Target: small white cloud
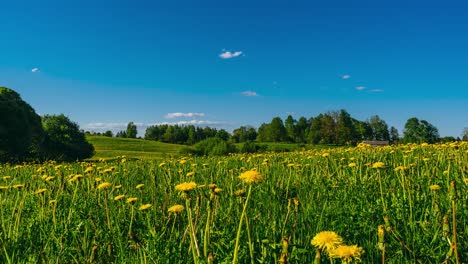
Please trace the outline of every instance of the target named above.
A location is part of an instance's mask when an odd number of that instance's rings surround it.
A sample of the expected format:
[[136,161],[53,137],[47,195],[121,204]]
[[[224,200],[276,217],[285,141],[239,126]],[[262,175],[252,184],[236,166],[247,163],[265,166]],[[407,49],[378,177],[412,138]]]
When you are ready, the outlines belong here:
[[367,88],[364,86],[356,86],[355,89],[361,91]]
[[351,76],[347,74],[343,75],[340,77],[345,80],[351,78]]
[[36,67],[37,68],[32,68],[31,71],[32,73],[36,73],[40,72],[40,69]]
[[187,125],[202,126],[216,126],[229,125],[229,123],[227,122],[219,121],[199,120],[188,120],[190,121],[186,121],[168,122],[157,123],[154,125],[178,125],[183,126]]
[[249,97],[254,97],[259,96],[256,92],[252,91],[245,91],[241,93],[243,95]]
[[241,51],[229,52],[231,51],[226,51],[222,53],[219,56],[220,58],[225,59],[230,59],[232,58],[237,57],[243,54],[243,52]]
[[380,89],[371,89],[373,90],[369,90],[369,92],[377,93],[384,92],[384,90]]
[[193,112],[186,113],[177,112],[173,113],[169,113],[164,117],[170,119],[174,118],[187,117],[202,117],[206,115],[203,113],[191,113]]

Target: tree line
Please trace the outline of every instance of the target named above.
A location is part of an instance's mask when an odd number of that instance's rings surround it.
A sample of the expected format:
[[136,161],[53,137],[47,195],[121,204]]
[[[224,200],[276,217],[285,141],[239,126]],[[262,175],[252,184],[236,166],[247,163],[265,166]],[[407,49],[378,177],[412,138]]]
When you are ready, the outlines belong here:
[[[365,140],[387,141],[391,143],[435,143],[441,141],[456,141],[453,137],[440,138],[438,129],[427,121],[412,117],[407,120],[401,137],[399,131],[377,115],[370,116],[367,120],[362,121],[352,117],[345,109],[337,111],[329,111],[310,118],[302,117],[296,119],[290,114],[284,121],[279,117],[275,117],[268,123],[261,124],[257,129],[251,126],[242,126],[235,129],[230,133],[223,129],[219,130],[215,128],[165,124],[151,126],[146,129],[144,139],[176,144],[192,145],[209,138],[218,138],[233,143],[256,142],[282,142],[287,143],[339,145],[355,145]],[[137,138],[137,128],[134,122],[129,122],[126,130],[119,131],[115,137]],[[101,135],[113,136],[112,131],[107,131]],[[465,130],[463,137],[468,139],[468,129]]]
[[84,134],[79,128],[79,126],[64,115],[49,115],[39,116],[29,104],[22,100],[18,93],[6,87],[0,87],[0,162],[35,160],[61,160],[72,161],[91,157],[94,152],[94,148],[91,144],[87,142]]

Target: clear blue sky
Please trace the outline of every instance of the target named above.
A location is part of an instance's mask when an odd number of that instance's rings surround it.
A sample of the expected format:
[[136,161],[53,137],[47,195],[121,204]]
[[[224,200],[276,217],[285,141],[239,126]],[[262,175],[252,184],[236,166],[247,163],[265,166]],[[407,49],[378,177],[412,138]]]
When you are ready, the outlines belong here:
[[363,121],[375,113],[401,132],[407,119],[414,116],[428,121],[437,126],[442,136],[459,136],[468,122],[468,4],[463,1],[363,1],[359,0],[325,1],[223,1],[217,0],[201,1],[117,1],[51,1],[1,1],[0,20],[0,85],[14,89],[41,114],[66,114],[86,130],[120,130],[130,121],[141,124],[140,129],[149,124],[182,122],[204,124],[231,129],[244,125],[258,125],[276,116],[284,118],[291,112],[295,118],[313,116],[331,110],[346,109],[354,117]]

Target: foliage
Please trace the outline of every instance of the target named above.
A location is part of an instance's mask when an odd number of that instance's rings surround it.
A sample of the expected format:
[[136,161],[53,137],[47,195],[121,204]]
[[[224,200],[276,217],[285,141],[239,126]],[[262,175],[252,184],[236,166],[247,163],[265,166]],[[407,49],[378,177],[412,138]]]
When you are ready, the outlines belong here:
[[218,137],[214,137],[212,138],[208,138],[199,142],[195,144],[193,148],[194,150],[194,154],[202,156],[217,156],[226,155],[230,153],[234,153],[236,152],[236,148],[235,147],[232,143],[225,141]]
[[79,126],[61,113],[60,115],[46,115],[42,117],[42,122],[43,128],[46,134],[45,145],[45,149],[43,154],[44,158],[61,161],[68,161],[79,160],[91,157],[94,151],[94,147],[89,143],[86,140],[84,133],[80,131]]
[[22,160],[26,158],[37,157],[37,153],[41,151],[42,144],[44,137],[44,133],[41,124],[40,117],[29,104],[22,100],[19,94],[8,88],[4,87],[0,87],[0,161]]
[[133,122],[129,122],[127,126],[126,132],[125,134],[127,138],[136,138],[137,134],[137,127]]
[[[468,207],[466,167],[465,163],[468,147],[466,141],[447,144],[416,144],[371,148],[365,146],[279,153],[253,154],[237,154],[224,157],[197,157],[165,158],[149,161],[134,161],[125,159],[61,164],[50,162],[44,164],[0,165],[2,183],[0,189],[2,224],[0,228],[1,251],[0,263],[77,263],[194,263],[207,263],[209,258],[214,258],[214,263],[232,263],[235,242],[239,236],[238,263],[280,263],[280,256],[287,257],[287,263],[313,263],[316,256],[316,245],[333,246],[342,241],[327,241],[323,231],[333,232],[348,244],[359,246],[361,263],[455,263],[456,251],[461,263],[468,258]],[[264,180],[252,186],[238,177],[247,171],[258,172]],[[95,137],[104,140],[118,140],[148,143],[142,140]],[[321,263],[331,263],[323,251]],[[384,262],[381,249],[385,249]],[[243,219],[242,229],[237,228]],[[338,259],[333,263],[344,263]]]
[[404,127],[404,136],[403,140],[407,143],[424,143],[422,142],[431,143],[436,143],[439,139],[439,135],[438,130],[436,127],[425,120],[420,120],[415,117],[411,117],[413,118],[408,119]]
[[[217,129],[208,127],[196,127],[192,125],[186,126],[172,125],[165,124],[159,125],[149,126],[146,130],[144,138],[147,140],[152,140],[175,144],[181,144],[192,145],[200,141],[210,137],[215,137],[219,132]],[[230,136],[229,135],[225,130],[217,136],[225,138]]]

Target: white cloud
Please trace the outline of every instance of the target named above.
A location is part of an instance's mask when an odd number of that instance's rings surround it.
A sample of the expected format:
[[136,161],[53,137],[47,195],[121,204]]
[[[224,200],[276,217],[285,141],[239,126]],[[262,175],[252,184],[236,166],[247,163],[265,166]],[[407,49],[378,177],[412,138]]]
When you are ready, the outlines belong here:
[[[115,123],[109,122],[111,123],[99,122],[93,122],[95,123],[90,123],[86,124],[83,128],[86,130],[96,130],[100,131],[111,130],[123,130],[127,128],[128,123]],[[146,126],[142,123],[133,123],[138,126]]]
[[40,72],[40,69],[36,67],[37,68],[33,68],[32,67],[31,72],[34,73]]
[[220,58],[225,59],[230,59],[232,58],[237,57],[243,54],[243,52],[241,51],[229,52],[231,51],[226,51],[222,53],[219,56]]
[[157,123],[154,125],[179,125],[183,126],[185,125],[204,126],[218,126],[229,125],[229,123],[228,122],[220,121],[199,120],[188,120],[190,121],[186,121],[168,122]]
[[170,119],[174,118],[187,117],[202,117],[206,115],[203,113],[191,113],[193,112],[186,113],[177,112],[173,113],[169,113],[164,117]]
[[243,95],[249,97],[254,97],[259,96],[256,92],[252,91],[245,91],[241,93]]
[[384,92],[384,90],[380,89],[372,89],[374,90],[370,90],[370,92],[377,93]]
[[347,74],[343,75],[342,74],[341,78],[346,80],[347,79],[351,78],[351,76]]
[[356,86],[355,89],[361,91],[367,88],[364,86]]

